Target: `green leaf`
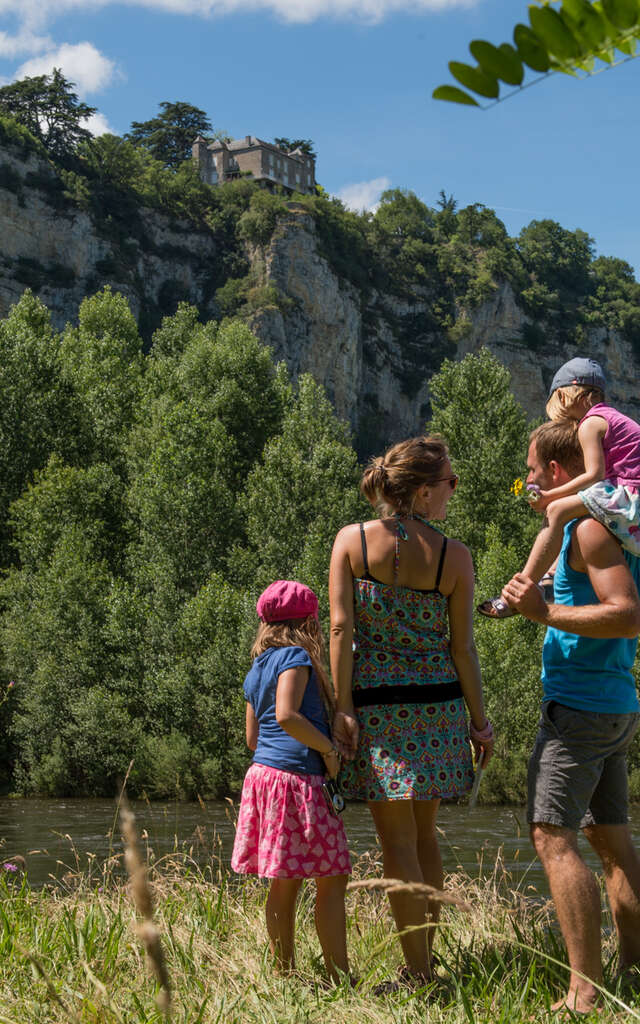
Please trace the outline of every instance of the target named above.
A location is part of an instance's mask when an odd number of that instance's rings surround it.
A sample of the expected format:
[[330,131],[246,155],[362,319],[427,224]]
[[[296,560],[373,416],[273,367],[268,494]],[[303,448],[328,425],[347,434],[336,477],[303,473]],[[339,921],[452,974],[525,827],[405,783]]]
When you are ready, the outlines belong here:
[[636,39],[632,38],[622,42],[617,43],[617,47],[620,51],[626,55],[633,57],[636,53]]
[[448,66],[454,78],[466,87],[479,94],[491,98],[497,98],[499,95],[499,88],[497,80],[493,77],[484,73],[480,68],[476,68],[461,62],[450,61]]
[[609,21],[614,25],[619,28],[625,29],[630,28],[638,24],[640,20],[640,8],[636,0],[602,0],[602,6]]
[[484,73],[499,79],[511,85],[520,85],[524,76],[524,70],[520,59],[516,51],[507,43],[498,48],[487,42],[480,40],[474,40],[469,44],[469,49],[472,55],[477,61]]
[[523,24],[517,24],[514,29],[513,36],[518,53],[523,62],[534,71],[541,72],[547,72],[550,67],[549,57],[545,46],[535,33],[527,26]]
[[588,0],[564,0],[561,8],[563,20],[571,25],[574,33],[587,44],[588,48],[593,49],[600,47],[604,42],[607,36],[607,27],[603,18],[600,14]]
[[457,87],[449,85],[443,85],[436,88],[432,94],[432,98],[467,105],[479,106],[476,100],[467,93]]
[[529,4],[529,16],[532,29],[543,42],[550,53],[561,59],[570,59],[582,55],[583,49],[557,11],[548,6],[540,8]]

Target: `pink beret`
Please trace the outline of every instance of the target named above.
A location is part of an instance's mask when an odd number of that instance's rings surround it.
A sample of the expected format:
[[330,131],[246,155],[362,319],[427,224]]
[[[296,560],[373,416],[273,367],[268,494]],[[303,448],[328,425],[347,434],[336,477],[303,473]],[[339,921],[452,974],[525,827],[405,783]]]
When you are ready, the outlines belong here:
[[258,600],[256,607],[259,618],[266,622],[276,622],[289,619],[301,619],[311,616],[317,619],[318,615],[318,600],[314,592],[308,587],[296,581],[277,580],[265,589]]

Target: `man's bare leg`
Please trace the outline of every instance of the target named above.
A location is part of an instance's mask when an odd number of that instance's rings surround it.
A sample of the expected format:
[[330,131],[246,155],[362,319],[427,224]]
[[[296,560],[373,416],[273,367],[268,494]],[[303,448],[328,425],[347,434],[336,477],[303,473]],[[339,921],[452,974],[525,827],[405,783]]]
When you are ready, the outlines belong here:
[[593,825],[584,829],[584,834],[603,863],[608,898],[619,941],[619,974],[633,966],[640,964],[640,857],[633,844],[629,827],[625,825]]
[[588,1013],[598,1006],[600,995],[596,985],[602,985],[601,944],[601,917],[600,894],[596,879],[579,854],[577,846],[577,834],[568,829],[547,824],[535,823],[531,826],[531,837],[548,879],[560,927],[566,944],[571,972],[568,990],[565,996],[552,1006],[552,1010],[567,1008],[578,1013]]

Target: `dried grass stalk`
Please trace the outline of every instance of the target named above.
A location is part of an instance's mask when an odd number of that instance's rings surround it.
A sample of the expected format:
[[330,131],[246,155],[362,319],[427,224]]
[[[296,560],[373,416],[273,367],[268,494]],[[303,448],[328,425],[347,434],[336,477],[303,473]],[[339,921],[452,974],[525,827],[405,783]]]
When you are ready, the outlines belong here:
[[125,842],[125,862],[130,878],[129,890],[135,907],[143,920],[135,925],[135,930],[142,943],[146,953],[147,959],[160,986],[160,992],[157,1000],[159,1008],[169,1017],[171,998],[170,981],[159,932],[153,919],[153,897],[148,878],[146,863],[141,854],[135,822],[135,817],[123,799],[120,809],[120,816],[122,832]]
[[347,889],[352,891],[360,889],[371,890],[381,890],[390,894],[402,893],[425,896],[431,901],[454,906],[463,912],[470,913],[472,909],[468,903],[456,895],[439,890],[425,883],[407,882],[396,879],[383,878],[358,879],[349,883]]

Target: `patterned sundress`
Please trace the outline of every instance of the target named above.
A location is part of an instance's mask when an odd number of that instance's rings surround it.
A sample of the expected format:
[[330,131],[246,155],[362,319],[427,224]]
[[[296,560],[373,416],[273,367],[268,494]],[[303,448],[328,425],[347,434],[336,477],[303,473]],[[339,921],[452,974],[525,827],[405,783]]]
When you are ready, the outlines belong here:
[[[342,790],[349,798],[376,801],[404,799],[426,800],[451,798],[469,792],[474,781],[463,695],[449,649],[448,601],[439,588],[448,539],[443,539],[434,590],[420,590],[375,580],[369,573],[364,526],[360,524],[365,575],[354,579],[355,622],[352,689],[360,730],[359,746],[355,759],[345,764],[340,779]],[[394,580],[398,580],[399,538],[406,535],[403,526],[397,522]]]

